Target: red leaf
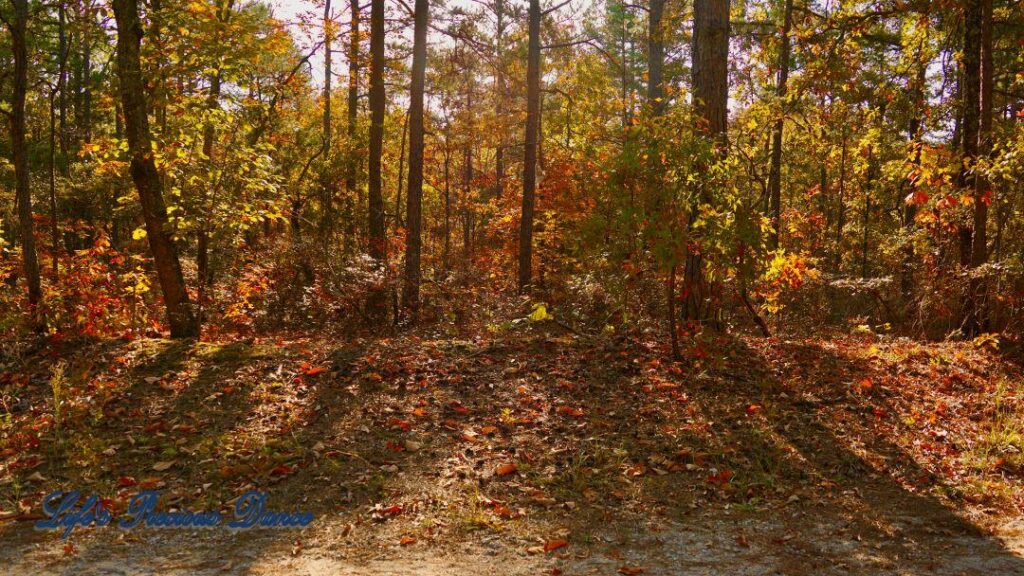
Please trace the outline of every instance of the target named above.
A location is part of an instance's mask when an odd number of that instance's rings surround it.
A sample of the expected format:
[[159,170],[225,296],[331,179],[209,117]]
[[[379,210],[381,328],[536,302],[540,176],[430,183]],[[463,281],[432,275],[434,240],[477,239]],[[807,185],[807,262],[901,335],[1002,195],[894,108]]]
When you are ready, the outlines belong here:
[[581,417],[585,414],[582,410],[568,406],[559,406],[556,413],[569,415],[575,417]]
[[545,552],[551,552],[558,549],[565,547],[569,545],[568,541],[561,539],[553,539],[546,541],[543,548]]
[[139,483],[132,477],[122,476],[117,479],[117,487],[122,488],[135,486]]
[[286,476],[290,474],[294,471],[294,468],[288,466],[283,464],[281,464],[271,469],[270,475],[275,476]]

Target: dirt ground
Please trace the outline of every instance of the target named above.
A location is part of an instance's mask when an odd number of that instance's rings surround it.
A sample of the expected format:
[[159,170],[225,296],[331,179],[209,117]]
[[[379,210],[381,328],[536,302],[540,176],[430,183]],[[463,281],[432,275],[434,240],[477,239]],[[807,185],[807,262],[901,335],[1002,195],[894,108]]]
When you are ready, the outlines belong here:
[[[686,362],[668,363],[659,345],[634,338],[574,334],[554,326],[514,325],[468,340],[442,333],[346,343],[313,335],[221,342],[94,342],[55,354],[31,353],[7,360],[4,399],[10,410],[0,445],[0,565],[4,574],[445,574],[804,574],[981,575],[1024,574],[1024,528],[1020,466],[1021,378],[1018,366],[1005,352],[981,343],[931,344],[865,334],[820,340],[726,337],[689,341]],[[305,530],[184,530],[77,528],[69,539],[32,529],[43,493],[72,488],[103,496],[117,513],[139,489],[159,489],[166,507],[229,510],[234,497],[251,488],[266,491],[274,509],[311,510],[317,517]],[[62,379],[60,419],[50,417],[55,369]]]

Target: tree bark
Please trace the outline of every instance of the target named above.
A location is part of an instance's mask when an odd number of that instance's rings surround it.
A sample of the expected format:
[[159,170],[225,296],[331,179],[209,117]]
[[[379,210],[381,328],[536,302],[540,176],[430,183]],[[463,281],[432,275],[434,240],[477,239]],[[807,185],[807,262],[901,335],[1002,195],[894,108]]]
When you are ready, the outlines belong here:
[[137,189],[150,247],[165,303],[171,336],[175,338],[198,336],[199,328],[184,282],[176,247],[173,240],[162,195],[162,185],[152,154],[143,77],[140,62],[140,45],[143,34],[140,22],[137,0],[113,0],[112,4],[117,25],[117,65],[120,92],[130,156],[130,173]]
[[331,0],[325,0],[323,18],[324,52],[324,75],[322,128],[323,168],[320,173],[321,201],[321,215],[320,230],[325,246],[330,246],[334,223],[334,212],[333,199],[334,195],[330,149],[332,137],[331,114],[331,85],[333,72],[332,65],[332,57],[333,23],[331,17]]
[[[772,130],[772,147],[768,183],[772,224],[772,232],[769,243],[769,247],[774,250],[780,246],[781,213],[781,171],[784,118],[784,110],[781,110]],[[792,20],[793,0],[785,0],[783,25],[781,33],[776,94],[780,107],[784,109],[788,83],[790,52],[790,32]]]
[[36,250],[32,209],[27,152],[25,140],[26,132],[25,104],[27,91],[28,53],[27,48],[28,0],[9,0],[13,10],[8,24],[11,38],[11,47],[14,63],[9,119],[11,150],[11,158],[15,173],[15,186],[22,247],[23,266],[27,285],[29,310],[33,323],[38,325],[38,307],[41,301],[41,288],[40,273]]
[[394,210],[395,214],[395,228],[405,228],[405,223],[402,214],[402,208],[403,188],[407,175],[405,165],[407,141],[409,128],[409,112],[403,116],[402,133],[399,158],[398,174],[396,185],[397,191]]
[[665,107],[663,79],[664,55],[664,38],[662,23],[665,0],[651,0],[649,8],[648,35],[648,90],[647,99],[653,116],[660,116],[663,112]]
[[55,91],[51,91],[49,101],[49,190],[50,212],[51,242],[51,256],[52,270],[55,282],[59,282],[59,236],[56,191],[56,132]]
[[[385,234],[385,215],[382,191],[382,163],[383,137],[386,97],[383,73],[385,64],[385,0],[371,0],[371,29],[370,48],[371,54],[369,103],[371,119],[369,133],[368,200],[368,252],[379,268],[384,268],[386,255]],[[385,311],[385,293],[381,290],[372,290],[367,303],[368,316],[375,320],[379,320]]]
[[[356,184],[359,167],[357,150],[355,145],[357,140],[358,100],[359,46],[360,39],[359,35],[360,11],[359,0],[350,0],[351,21],[349,41],[348,64],[347,126],[347,134],[350,158],[346,173],[346,205],[351,206],[358,195]],[[355,235],[355,215],[348,209],[346,232],[346,250]]]
[[518,284],[521,291],[526,290],[532,281],[532,248],[537,168],[537,157],[539,122],[541,59],[540,36],[541,13],[539,0],[530,0],[528,16],[527,104],[524,153],[523,188],[519,242],[518,275]]
[[[973,176],[979,153],[979,137],[981,112],[982,54],[985,0],[967,0],[964,5],[963,75],[960,91],[963,110],[962,145],[962,158],[963,164],[957,181],[963,189],[973,188],[975,203],[972,226],[962,226],[960,230],[961,260],[970,273],[975,268],[976,246],[984,250],[985,219],[987,206],[979,202],[977,178]],[[978,286],[973,276],[969,281],[963,304],[963,330],[969,336],[978,332],[979,325],[975,290]],[[976,240],[980,234],[981,241]]]
[[495,78],[496,96],[495,100],[497,127],[498,131],[495,155],[496,182],[495,187],[495,198],[500,199],[503,195],[505,172],[504,154],[505,146],[504,120],[505,116],[504,108],[506,91],[506,84],[503,65],[504,45],[504,34],[507,23],[504,18],[504,0],[495,0],[496,29],[495,36],[495,51],[496,61]]
[[427,31],[429,16],[429,7],[428,0],[416,0],[414,11],[414,41],[409,118],[409,163],[406,222],[405,282],[403,287],[402,304],[411,321],[415,321],[418,316],[421,278],[423,161],[424,153],[424,91],[427,51]]
[[[993,86],[994,85],[992,43],[993,9],[992,0],[981,0],[980,47],[980,67],[978,153],[980,158],[988,158],[992,150],[992,142]],[[992,186],[985,174],[975,169],[974,211],[973,216],[973,240],[971,250],[971,268],[975,270],[985,264],[988,258],[987,231],[988,205],[992,200]],[[968,331],[973,334],[982,332],[988,329],[986,306],[986,282],[984,277],[973,274],[970,283],[970,297],[973,301],[972,309],[974,317]]]
[[[729,0],[694,0],[694,28],[692,52],[692,70],[693,102],[698,121],[698,131],[703,132],[712,140],[718,154],[724,153],[726,144],[728,87],[729,18]],[[701,321],[701,309],[706,298],[702,255],[698,249],[687,254],[684,278],[686,301],[683,312],[687,320]],[[711,192],[706,186],[702,186],[699,195],[699,203],[709,203],[712,199]],[[690,217],[692,225],[697,210],[695,206]]]

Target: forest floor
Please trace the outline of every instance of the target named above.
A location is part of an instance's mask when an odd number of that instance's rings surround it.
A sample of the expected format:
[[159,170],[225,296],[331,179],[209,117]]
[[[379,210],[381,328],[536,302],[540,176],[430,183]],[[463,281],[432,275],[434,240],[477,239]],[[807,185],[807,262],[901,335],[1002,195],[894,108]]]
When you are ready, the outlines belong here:
[[[660,339],[575,333],[552,322],[523,320],[460,333],[434,329],[374,340],[304,333],[211,342],[151,340],[78,342],[0,358],[0,396],[6,416],[0,422],[0,565],[10,574],[764,574],[1024,574],[1024,378],[1012,352],[992,341],[927,343],[863,332],[821,338],[722,336],[688,340],[684,362],[669,362]],[[58,533],[33,531],[43,495],[59,489],[98,494],[117,513],[139,489],[159,489],[161,506],[231,512],[234,499],[251,488],[267,492],[271,510],[311,510],[316,518],[305,530],[199,530],[76,528],[65,541]]]

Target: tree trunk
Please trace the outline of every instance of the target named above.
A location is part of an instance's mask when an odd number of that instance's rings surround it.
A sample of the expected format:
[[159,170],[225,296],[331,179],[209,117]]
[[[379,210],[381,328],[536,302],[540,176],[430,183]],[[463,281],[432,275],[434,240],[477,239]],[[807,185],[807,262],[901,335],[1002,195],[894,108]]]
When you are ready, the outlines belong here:
[[540,35],[541,13],[539,0],[529,0],[528,29],[527,96],[527,110],[525,136],[523,179],[523,191],[519,239],[518,284],[521,291],[526,289],[532,282],[532,247],[537,167],[537,152],[538,146],[541,61]]
[[664,56],[664,35],[662,27],[662,23],[665,0],[651,0],[649,8],[648,37],[648,90],[647,99],[653,116],[660,116],[665,108],[663,78]]
[[424,151],[424,91],[427,49],[427,30],[429,15],[428,0],[416,0],[414,11],[414,41],[412,75],[410,94],[409,127],[409,166],[407,200],[405,271],[405,280],[403,288],[402,305],[413,322],[418,316],[421,275],[421,262],[422,240],[421,234],[422,218],[423,163]]
[[405,166],[406,150],[409,126],[409,115],[407,112],[403,117],[402,133],[400,149],[398,171],[396,187],[397,191],[394,210],[395,216],[395,228],[405,228],[405,223],[402,214],[402,209],[403,188],[405,180],[407,176]]
[[[692,79],[694,108],[698,118],[698,131],[706,133],[720,154],[725,152],[727,123],[729,30],[729,0],[694,0],[694,28],[692,52]],[[699,250],[688,253],[684,274],[684,283],[686,302],[683,313],[688,320],[700,321],[706,291],[703,269],[703,260]],[[699,195],[701,203],[709,203],[712,199],[711,191],[703,185]],[[691,214],[691,225],[698,212],[695,208]]]
[[[987,158],[992,153],[992,143],[993,85],[994,81],[993,68],[992,39],[993,11],[992,0],[981,0],[980,47],[980,68],[978,153],[979,157]],[[971,251],[971,268],[975,270],[985,264],[988,258],[987,231],[988,206],[992,200],[993,192],[991,184],[984,174],[975,170],[975,179],[973,226],[974,230]],[[969,290],[973,304],[972,309],[974,317],[968,330],[972,334],[980,333],[988,329],[986,306],[986,282],[983,276],[972,275]]]
[[[346,199],[346,204],[352,207],[358,194],[356,187],[357,177],[359,167],[358,160],[360,156],[357,152],[355,145],[357,140],[358,100],[359,44],[359,33],[360,13],[359,0],[350,0],[351,22],[349,41],[348,66],[347,125],[347,134],[350,158],[345,182],[347,194]],[[350,208],[347,215],[346,234],[346,249],[355,236],[355,216]]]
[[[385,0],[371,0],[371,57],[369,103],[371,119],[369,134],[368,196],[368,254],[375,260],[378,267],[384,269],[386,256],[385,233],[385,215],[382,191],[382,162],[383,138],[386,97],[384,81],[385,51]],[[380,320],[385,310],[385,295],[383,291],[374,289],[370,294],[367,305],[367,314],[374,320]]]
[[505,171],[504,155],[505,145],[504,121],[505,115],[504,109],[506,90],[506,85],[503,65],[504,43],[504,35],[506,24],[504,17],[504,0],[496,0],[495,5],[496,26],[495,39],[495,47],[496,65],[495,76],[496,96],[495,100],[498,135],[495,156],[496,173],[495,196],[499,200],[503,194]]
[[[962,166],[957,183],[964,189],[973,188],[976,200],[972,227],[963,226],[960,231],[961,261],[971,272],[975,266],[976,246],[981,248],[977,255],[983,257],[985,242],[984,236],[985,232],[984,226],[987,208],[977,195],[977,179],[972,177],[978,155],[981,103],[982,51],[985,4],[987,0],[967,0],[964,4],[963,75],[960,90],[963,109],[962,146]],[[978,286],[975,280],[971,278],[964,298],[962,327],[968,336],[978,333],[979,325],[975,290]],[[979,235],[983,236],[980,242],[976,239]]]
[[321,201],[321,213],[320,231],[325,247],[330,245],[334,227],[333,184],[330,150],[332,137],[331,128],[331,85],[333,72],[332,65],[332,41],[334,32],[331,17],[331,0],[325,0],[323,18],[324,52],[324,75],[322,131],[323,161],[323,168],[320,173]]
[[443,263],[445,272],[450,271],[451,225],[451,208],[450,185],[450,165],[451,153],[449,147],[449,133],[448,128],[446,125],[443,167],[444,189],[444,242]]
[[61,154],[62,172],[66,174],[68,146],[67,111],[67,85],[68,81],[67,64],[68,51],[66,6],[64,0],[58,0],[57,6],[58,12],[58,64],[57,89],[59,96],[59,112],[58,137]]
[[41,301],[41,282],[35,242],[27,151],[25,142],[26,126],[25,105],[27,89],[28,56],[26,35],[28,19],[28,0],[10,0],[13,11],[9,23],[9,27],[14,65],[9,117],[11,153],[15,176],[16,196],[22,245],[22,256],[28,291],[28,301],[34,324],[42,325],[37,323],[38,307]]
[[59,248],[59,237],[56,192],[56,130],[55,91],[51,91],[49,102],[49,188],[51,239],[51,253],[52,269],[55,282],[59,282],[59,262],[58,258]]
[[[912,163],[913,171],[908,179],[909,191],[902,208],[902,225],[906,239],[902,250],[903,256],[900,272],[900,281],[901,299],[905,308],[913,299],[913,274],[915,254],[913,243],[910,237],[914,228],[917,209],[916,193],[920,179],[919,169],[921,164],[922,142],[924,119],[926,68],[925,63],[920,63],[918,70],[910,88],[915,111],[909,123],[908,130],[912,148],[913,159]],[[919,49],[914,59],[919,62],[921,57]]]
[[772,145],[768,184],[772,225],[772,232],[768,246],[774,251],[780,244],[781,214],[781,171],[785,100],[789,73],[790,49],[790,32],[792,20],[793,0],[785,0],[784,14],[778,65],[779,69],[776,90],[776,94],[781,110],[772,130]]
[[695,0],[694,9],[693,64],[692,76],[694,104],[698,117],[702,119],[704,131],[721,144],[724,144],[727,126],[729,23],[729,0]]
[[137,189],[148,238],[165,303],[171,335],[176,338],[198,336],[199,328],[185,286],[162,195],[162,184],[152,155],[143,78],[140,62],[140,44],[143,33],[140,22],[137,0],[112,0],[117,28],[117,65],[120,92],[130,156],[130,173]]
[[92,139],[92,102],[91,79],[92,70],[91,55],[91,43],[87,33],[83,33],[82,72],[82,105],[83,109],[81,130],[84,143],[91,143]]
[[[197,255],[196,259],[198,291],[197,296],[199,311],[196,319],[200,324],[203,320],[203,312],[205,308],[208,289],[212,282],[212,271],[209,264],[210,241],[207,221],[200,221],[197,236]],[[209,78],[209,88],[206,101],[206,108],[209,114],[219,108],[219,100],[221,93],[222,75],[219,61]],[[202,152],[206,162],[213,168],[213,149],[216,135],[214,123],[209,119],[204,126]],[[222,41],[221,30],[228,24],[233,6],[234,0],[220,0],[217,15],[219,25],[216,36],[218,42]],[[209,202],[212,183],[206,183],[201,193],[204,203]]]
[[837,219],[836,240],[835,267],[836,273],[840,273],[841,269],[843,249],[842,248],[845,223],[845,185],[846,167],[848,152],[847,129],[844,125],[841,146],[838,189],[837,200]]

